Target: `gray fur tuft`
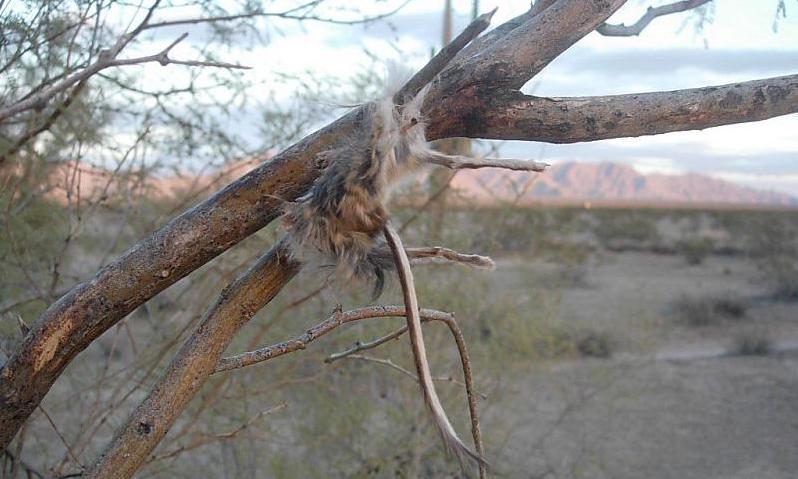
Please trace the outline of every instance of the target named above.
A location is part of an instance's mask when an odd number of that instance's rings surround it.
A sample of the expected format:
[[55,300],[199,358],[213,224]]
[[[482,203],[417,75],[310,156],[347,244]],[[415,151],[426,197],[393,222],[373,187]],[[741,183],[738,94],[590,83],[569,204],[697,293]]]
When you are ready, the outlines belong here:
[[431,151],[426,141],[420,109],[427,88],[402,106],[395,106],[390,97],[367,104],[361,126],[347,145],[320,153],[328,165],[306,194],[284,207],[283,224],[286,228],[291,249],[296,258],[303,262],[319,261],[336,265],[336,275],[343,283],[355,278],[375,283],[375,299],[381,292],[384,281],[384,272],[394,267],[389,250],[380,236],[388,217],[387,204],[392,186],[400,176],[416,168],[420,159]]

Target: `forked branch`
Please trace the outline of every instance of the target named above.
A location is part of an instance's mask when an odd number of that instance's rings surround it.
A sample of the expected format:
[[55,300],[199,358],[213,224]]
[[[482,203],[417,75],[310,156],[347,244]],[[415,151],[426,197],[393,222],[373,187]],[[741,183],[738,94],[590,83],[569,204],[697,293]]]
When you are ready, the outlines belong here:
[[494,139],[543,141],[553,143],[569,143],[658,134],[676,131],[696,130],[723,125],[761,120],[798,112],[798,74],[780,77],[719,86],[663,92],[590,97],[546,98],[525,95],[519,92],[513,92],[493,99],[492,106],[483,117],[484,121],[474,125],[468,136]]
[[606,36],[634,36],[638,35],[655,19],[662,16],[688,11],[708,3],[713,0],[684,0],[656,7],[649,7],[645,13],[638,21],[631,25],[617,24],[610,24],[604,23],[595,30],[599,33]]
[[[324,321],[310,328],[303,334],[292,339],[254,350],[238,354],[220,359],[213,373],[224,372],[249,366],[273,359],[280,356],[304,349],[312,342],[319,338],[328,334],[342,325],[363,320],[391,317],[405,317],[405,306],[398,306],[380,305],[355,309],[348,311],[337,311]],[[440,311],[422,308],[419,313],[424,321],[441,321],[446,322],[448,318],[452,318],[451,313],[445,313]]]
[[207,312],[147,396],[132,413],[94,465],[83,476],[87,478],[119,479],[131,477],[157,445],[170,427],[214,370],[220,357],[238,330],[288,283],[299,270],[299,264],[292,260],[289,252],[282,243],[278,243],[223,291],[217,301]]

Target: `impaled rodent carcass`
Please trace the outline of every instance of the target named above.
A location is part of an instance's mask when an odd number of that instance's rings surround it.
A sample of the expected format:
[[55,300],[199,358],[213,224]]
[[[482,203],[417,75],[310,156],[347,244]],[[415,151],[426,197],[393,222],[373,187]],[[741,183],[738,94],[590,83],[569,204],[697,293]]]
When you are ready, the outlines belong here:
[[425,350],[411,273],[405,256],[404,265],[392,252],[381,235],[389,235],[395,247],[403,248],[399,239],[388,223],[389,215],[386,206],[392,186],[400,176],[421,164],[440,158],[441,154],[430,149],[426,141],[420,108],[426,88],[408,102],[397,107],[391,98],[366,104],[361,110],[360,127],[344,146],[321,153],[327,165],[308,193],[286,206],[283,221],[288,233],[289,244],[295,257],[302,262],[318,258],[336,265],[336,278],[344,281],[354,278],[375,281],[375,297],[383,287],[385,270],[397,268],[401,274],[405,291],[407,319],[416,367],[425,401],[447,449],[456,455],[462,466],[466,456],[484,464],[481,457],[468,449],[458,437],[446,415],[435,390]]

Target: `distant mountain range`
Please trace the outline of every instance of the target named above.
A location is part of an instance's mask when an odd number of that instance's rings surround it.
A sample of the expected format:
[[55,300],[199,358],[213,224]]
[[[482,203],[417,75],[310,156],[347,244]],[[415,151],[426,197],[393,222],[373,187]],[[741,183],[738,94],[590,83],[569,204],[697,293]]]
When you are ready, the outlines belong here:
[[786,194],[755,189],[703,175],[693,173],[676,175],[664,174],[643,174],[628,166],[615,163],[588,163],[569,162],[557,164],[541,175],[489,169],[462,171],[453,180],[452,186],[467,198],[482,204],[491,204],[497,202],[516,201],[521,205],[533,203],[583,203],[588,202],[597,204],[704,205],[743,205],[777,207],[798,207],[798,199]]
[[[785,208],[798,207],[798,199],[786,194],[749,188],[733,183],[693,173],[680,175],[653,174],[645,175],[628,166],[615,163],[587,163],[570,162],[558,164],[540,174],[491,169],[459,171],[451,186],[459,192],[459,197],[486,206],[509,202],[524,205],[543,203],[566,204],[590,204],[598,206],[623,206],[627,205],[650,206],[700,207],[706,206],[729,207],[737,205],[760,208]],[[115,174],[103,169],[67,164],[56,165],[53,172],[51,198],[66,202],[66,190],[73,189],[73,196],[79,192],[83,198],[98,197],[124,190],[138,190],[141,195],[152,198],[178,197],[187,195],[199,198],[220,188],[260,164],[260,159],[252,159],[231,163],[222,168],[201,174],[184,173],[165,176],[151,176],[142,181],[136,174]]]

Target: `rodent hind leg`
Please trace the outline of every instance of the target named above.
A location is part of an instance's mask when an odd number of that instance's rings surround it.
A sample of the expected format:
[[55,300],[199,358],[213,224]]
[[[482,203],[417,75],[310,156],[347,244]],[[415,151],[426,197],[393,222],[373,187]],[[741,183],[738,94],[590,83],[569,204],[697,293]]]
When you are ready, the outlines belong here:
[[386,239],[394,258],[403,293],[405,306],[408,330],[420,385],[423,393],[424,399],[432,415],[433,421],[441,436],[448,451],[454,453],[460,463],[463,472],[467,474],[465,459],[470,458],[482,465],[487,465],[483,458],[468,448],[458,436],[451,424],[445,412],[435,389],[426,353],[415,287],[409,260],[400,238],[389,222],[385,222],[384,231]]
[[451,169],[475,169],[489,167],[507,169],[517,171],[543,172],[550,166],[549,164],[532,160],[509,159],[499,158],[476,158],[460,155],[448,155],[430,149],[429,151],[419,157],[419,160]]

